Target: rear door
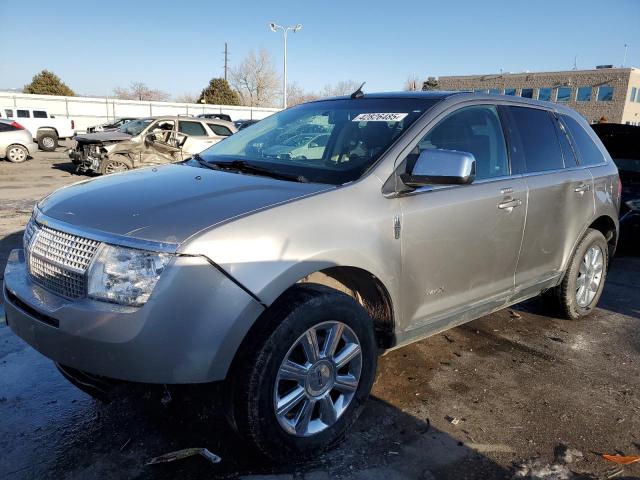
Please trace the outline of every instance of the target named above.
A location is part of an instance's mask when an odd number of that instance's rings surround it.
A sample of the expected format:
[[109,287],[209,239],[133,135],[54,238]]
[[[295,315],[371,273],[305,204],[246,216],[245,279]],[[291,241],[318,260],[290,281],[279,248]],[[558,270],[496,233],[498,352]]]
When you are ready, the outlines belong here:
[[527,216],[522,246],[515,279],[516,289],[522,291],[531,288],[537,289],[539,285],[549,286],[557,279],[586,223],[594,214],[593,178],[589,170],[578,165],[575,153],[564,130],[553,113],[539,108],[519,106],[507,106],[502,108],[509,120],[509,133],[512,152],[523,170],[529,193]]
[[401,283],[403,316],[409,330],[426,327],[434,330],[448,327],[453,317],[456,324],[465,319],[464,311],[472,311],[476,316],[503,305],[513,289],[515,271],[524,227],[527,196],[525,180],[519,175],[512,175],[503,131],[497,108],[492,105],[474,105],[456,109],[428,131],[409,155],[418,155],[426,149],[440,149],[464,151],[474,154],[476,162],[476,180],[469,185],[435,186],[422,187],[401,198],[402,218],[402,276]]

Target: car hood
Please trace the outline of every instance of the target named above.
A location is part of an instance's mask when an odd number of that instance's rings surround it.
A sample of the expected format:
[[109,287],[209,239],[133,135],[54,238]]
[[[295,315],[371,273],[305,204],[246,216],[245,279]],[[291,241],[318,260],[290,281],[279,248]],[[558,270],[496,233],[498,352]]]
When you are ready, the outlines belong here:
[[38,209],[46,216],[79,228],[158,242],[180,243],[201,230],[252,212],[318,192],[335,188],[331,185],[291,182],[258,176],[224,172],[178,164],[152,168],[147,168],[125,173],[110,175],[64,187],[47,197],[38,204]]
[[121,132],[117,130],[112,130],[110,131],[105,131],[93,133],[89,133],[82,135],[76,135],[73,139],[79,142],[90,143],[110,142],[117,141],[123,141],[132,138],[132,136],[128,134]]

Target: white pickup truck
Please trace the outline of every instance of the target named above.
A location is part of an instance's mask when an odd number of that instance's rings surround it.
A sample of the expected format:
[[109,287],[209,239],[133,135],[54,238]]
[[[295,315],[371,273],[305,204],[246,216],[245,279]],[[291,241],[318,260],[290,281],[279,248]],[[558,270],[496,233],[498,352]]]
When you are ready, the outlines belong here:
[[45,151],[54,151],[58,144],[58,139],[70,138],[75,135],[75,121],[65,118],[58,118],[49,114],[46,109],[39,108],[17,107],[0,107],[0,118],[15,121],[29,131],[38,144],[39,148]]

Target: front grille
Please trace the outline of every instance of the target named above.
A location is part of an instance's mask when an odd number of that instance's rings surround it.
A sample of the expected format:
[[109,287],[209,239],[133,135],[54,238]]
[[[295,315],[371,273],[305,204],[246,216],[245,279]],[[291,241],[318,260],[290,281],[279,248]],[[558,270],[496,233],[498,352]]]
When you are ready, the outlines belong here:
[[86,296],[86,271],[99,246],[100,242],[49,228],[45,226],[39,225],[32,220],[26,228],[24,237],[29,273],[34,281],[50,291],[69,298],[80,298]]

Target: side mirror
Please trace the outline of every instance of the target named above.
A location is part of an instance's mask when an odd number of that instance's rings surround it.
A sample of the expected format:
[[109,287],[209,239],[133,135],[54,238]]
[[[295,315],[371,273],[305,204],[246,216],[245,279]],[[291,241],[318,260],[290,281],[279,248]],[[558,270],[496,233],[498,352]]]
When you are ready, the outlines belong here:
[[451,150],[435,149],[426,149],[420,153],[411,171],[400,175],[400,178],[404,184],[410,187],[415,188],[427,185],[438,184],[448,185],[461,184],[468,184],[472,183],[475,177],[475,159],[472,153]]

